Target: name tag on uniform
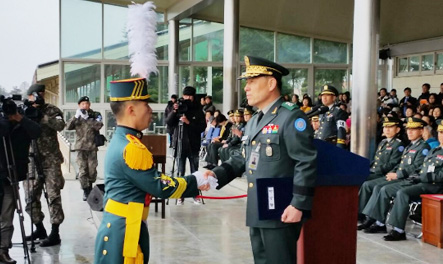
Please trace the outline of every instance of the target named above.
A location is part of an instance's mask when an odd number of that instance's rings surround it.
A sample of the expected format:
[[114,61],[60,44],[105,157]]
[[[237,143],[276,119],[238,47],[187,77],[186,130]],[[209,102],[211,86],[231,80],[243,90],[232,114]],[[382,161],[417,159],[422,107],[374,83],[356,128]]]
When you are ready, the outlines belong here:
[[434,172],[435,170],[435,166],[434,165],[430,165],[429,167],[428,165],[428,169],[427,172],[430,173]]
[[241,139],[241,141],[246,141],[248,139],[248,135],[244,135]]
[[254,151],[252,152],[251,153],[251,154],[249,162],[249,169],[254,170],[256,170],[258,165],[259,159],[259,153],[255,151]]
[[274,192],[274,187],[268,187],[268,210],[273,210],[275,209]]

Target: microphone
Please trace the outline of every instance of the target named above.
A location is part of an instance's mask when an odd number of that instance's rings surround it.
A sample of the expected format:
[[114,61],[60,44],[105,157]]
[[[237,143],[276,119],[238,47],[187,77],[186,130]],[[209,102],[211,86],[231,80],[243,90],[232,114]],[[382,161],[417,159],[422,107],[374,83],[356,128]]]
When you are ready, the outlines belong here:
[[329,109],[329,107],[325,106],[321,106],[306,113],[307,117],[310,118],[316,115],[318,115],[326,113]]

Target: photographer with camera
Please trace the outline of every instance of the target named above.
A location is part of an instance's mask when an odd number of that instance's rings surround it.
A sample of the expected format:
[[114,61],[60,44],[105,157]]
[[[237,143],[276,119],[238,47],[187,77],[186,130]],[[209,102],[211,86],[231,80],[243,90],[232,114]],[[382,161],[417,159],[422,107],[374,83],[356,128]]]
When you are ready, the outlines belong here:
[[[184,176],[185,170],[186,159],[189,159],[191,173],[198,171],[199,153],[201,142],[201,133],[205,130],[206,126],[205,119],[200,103],[195,100],[196,92],[195,88],[188,86],[183,89],[183,97],[178,100],[173,106],[173,110],[167,117],[166,122],[169,127],[174,128],[173,142],[174,156],[177,162],[179,176]],[[184,199],[180,199],[177,204],[182,204]],[[199,199],[194,199],[195,203],[200,203]]]
[[[60,191],[63,189],[65,181],[62,174],[61,165],[63,161],[63,157],[59,147],[57,135],[57,131],[62,131],[65,126],[62,112],[58,107],[44,102],[45,86],[41,84],[33,84],[28,90],[28,99],[34,102],[33,106],[41,113],[41,119],[39,123],[42,131],[41,135],[37,140],[35,145],[36,147],[33,151],[39,159],[35,159],[35,165],[43,172],[36,179],[24,181],[24,186],[26,197],[26,211],[30,216],[32,221],[35,225],[36,229],[31,236],[26,237],[27,240],[36,239],[41,239],[40,246],[45,247],[57,245],[61,243],[59,232],[59,226],[64,220]],[[47,203],[49,208],[50,220],[52,227],[51,233],[48,237],[43,223],[44,215],[41,209],[41,204],[40,199],[43,190],[47,196]]]
[[[18,194],[18,182],[26,179],[29,159],[29,148],[32,140],[38,138],[41,133],[41,129],[38,124],[20,113],[18,108],[14,101],[10,98],[6,99],[2,98],[2,116],[0,116],[0,182],[1,187],[0,191],[1,195],[0,204],[1,219],[0,230],[0,263],[17,263],[9,255],[8,251],[12,246],[12,239],[14,228],[13,224],[14,212],[17,207],[16,203]],[[10,174],[9,170],[13,164],[14,172]]]
[[76,138],[75,149],[77,153],[77,163],[79,167],[78,178],[84,192],[83,197],[83,201],[86,201],[92,189],[92,184],[96,181],[97,173],[96,169],[98,164],[97,155],[98,150],[95,138],[99,131],[103,126],[101,113],[95,112],[90,108],[90,100],[88,96],[83,96],[78,101],[79,110],[78,108],[75,115],[67,123],[67,130],[76,130]]

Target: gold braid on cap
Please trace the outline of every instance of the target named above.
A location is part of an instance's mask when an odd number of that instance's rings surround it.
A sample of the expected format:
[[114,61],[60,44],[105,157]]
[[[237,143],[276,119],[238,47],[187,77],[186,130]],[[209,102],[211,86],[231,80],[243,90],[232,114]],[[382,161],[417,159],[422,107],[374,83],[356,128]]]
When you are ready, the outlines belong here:
[[437,132],[439,132],[443,131],[443,125],[438,125],[437,130]]
[[423,128],[423,124],[420,122],[408,122],[406,126],[406,128]]

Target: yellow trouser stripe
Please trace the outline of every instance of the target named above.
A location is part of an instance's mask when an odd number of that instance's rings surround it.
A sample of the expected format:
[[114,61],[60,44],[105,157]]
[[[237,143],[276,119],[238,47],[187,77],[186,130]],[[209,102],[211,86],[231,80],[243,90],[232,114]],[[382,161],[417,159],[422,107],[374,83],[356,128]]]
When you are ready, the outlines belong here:
[[126,218],[126,228],[124,241],[123,248],[123,255],[125,258],[125,263],[131,264],[132,263],[137,263],[136,260],[140,258],[141,251],[138,244],[140,235],[140,228],[142,220],[146,220],[149,212],[149,207],[144,207],[143,203],[130,202],[127,204],[121,203],[111,199],[109,199],[105,207],[105,211],[110,213],[121,217]]
[[171,198],[180,198],[186,189],[187,187],[187,183],[185,179],[180,177],[178,177],[174,179],[178,180],[177,181],[177,187],[175,191],[170,197]]

